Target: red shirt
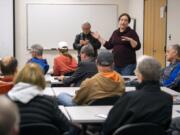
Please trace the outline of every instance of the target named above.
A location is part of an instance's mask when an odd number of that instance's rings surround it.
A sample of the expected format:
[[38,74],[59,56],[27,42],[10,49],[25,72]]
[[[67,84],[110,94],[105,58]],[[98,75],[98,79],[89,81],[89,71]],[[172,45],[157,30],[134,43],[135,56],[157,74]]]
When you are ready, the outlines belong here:
[[54,73],[53,71],[54,75],[58,76],[56,75],[64,75],[66,73],[72,72],[76,70],[77,66],[77,63],[75,59],[73,57],[71,60],[71,58],[64,55],[60,55],[56,57],[55,56],[53,69]]
[[13,86],[13,77],[0,76],[0,94],[6,94]]

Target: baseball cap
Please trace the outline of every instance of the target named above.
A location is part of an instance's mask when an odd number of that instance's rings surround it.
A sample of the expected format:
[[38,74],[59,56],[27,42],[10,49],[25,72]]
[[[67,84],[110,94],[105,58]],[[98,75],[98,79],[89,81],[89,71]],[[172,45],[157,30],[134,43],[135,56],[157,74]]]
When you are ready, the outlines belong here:
[[64,41],[62,41],[58,43],[58,48],[61,49],[68,49],[68,43]]
[[110,52],[106,50],[105,50],[103,51],[102,51],[98,54],[97,59],[97,64],[99,64],[101,66],[108,66],[112,65],[114,61],[113,54]]

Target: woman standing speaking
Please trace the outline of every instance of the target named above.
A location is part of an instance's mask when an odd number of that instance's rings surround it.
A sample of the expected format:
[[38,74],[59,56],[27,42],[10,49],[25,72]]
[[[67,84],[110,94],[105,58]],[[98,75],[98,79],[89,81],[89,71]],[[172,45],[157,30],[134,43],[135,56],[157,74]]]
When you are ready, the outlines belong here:
[[115,70],[121,74],[122,75],[132,75],[134,74],[134,70],[136,66],[136,50],[140,49],[141,45],[139,39],[139,38],[136,32],[128,26],[131,20],[130,16],[126,13],[124,13],[120,15],[119,20],[119,28],[113,32],[112,36],[110,37],[109,41],[104,40],[100,35],[98,32],[93,33],[92,35],[101,42],[106,49],[112,49],[112,53],[114,54],[115,68]]

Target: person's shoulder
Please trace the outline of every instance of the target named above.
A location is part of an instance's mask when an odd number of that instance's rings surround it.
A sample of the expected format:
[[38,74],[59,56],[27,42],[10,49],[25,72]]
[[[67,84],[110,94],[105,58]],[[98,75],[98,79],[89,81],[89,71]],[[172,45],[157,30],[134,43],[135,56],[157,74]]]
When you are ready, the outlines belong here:
[[119,27],[117,30],[116,28],[113,32],[113,34],[115,34],[119,33]]
[[87,86],[91,87],[95,85],[93,84],[97,81],[94,80],[96,80],[96,76],[95,78],[96,75],[95,75],[90,78],[86,78],[82,83],[81,86],[87,87]]
[[[165,71],[164,72],[168,70],[170,70],[172,74],[172,71],[176,70],[177,71],[179,71],[180,69],[180,61],[177,61],[177,62],[173,64],[174,63],[170,63],[169,66],[165,67],[164,69]],[[178,72],[178,73],[179,73],[180,72]]]
[[76,38],[80,37],[82,33],[78,33],[77,35],[76,33]]
[[163,91],[160,91],[162,96],[168,99],[173,99],[173,97],[169,94]]
[[91,67],[91,68],[96,66],[95,62],[93,61],[84,61],[82,62],[81,63],[80,61],[79,66],[84,67]]
[[82,64],[88,65],[92,65],[95,64],[95,61],[93,60],[89,61],[82,61]]
[[165,92],[161,91],[161,97],[162,101],[163,101],[168,105],[173,105],[173,96]]
[[54,59],[55,60],[61,59],[60,58],[61,56],[59,54],[55,56]]
[[180,65],[180,63],[179,59],[176,63],[176,64],[179,68]]
[[133,91],[125,92],[126,93],[122,96],[124,96],[131,99],[136,98],[137,98],[142,95],[141,94],[142,91],[138,90]]
[[41,59],[40,59],[37,61],[41,64],[42,64],[48,65],[47,59],[43,58]]
[[82,70],[85,69],[86,69],[87,65],[87,63],[83,61],[82,61],[78,63],[78,68]]
[[129,31],[132,35],[133,34],[137,35],[137,32],[135,30],[130,27],[126,28],[128,29],[128,33]]
[[42,58],[41,61],[47,62],[47,59],[46,58]]
[[42,59],[34,57],[30,59],[29,62],[41,63],[42,62],[46,61],[46,59],[40,58]]
[[89,61],[84,64],[89,65],[93,66],[96,65],[95,61]]
[[34,100],[35,101],[42,104],[49,105],[47,106],[54,104],[55,101],[56,103],[56,99],[53,97],[46,95],[41,95],[37,96]]
[[61,54],[57,55],[56,55],[54,59],[57,60],[61,60],[65,58],[67,58],[67,57]]
[[83,66],[87,64],[87,62],[85,61],[80,61],[78,64],[78,66]]
[[36,61],[36,58],[34,57],[30,58],[28,61],[29,63],[32,62]]

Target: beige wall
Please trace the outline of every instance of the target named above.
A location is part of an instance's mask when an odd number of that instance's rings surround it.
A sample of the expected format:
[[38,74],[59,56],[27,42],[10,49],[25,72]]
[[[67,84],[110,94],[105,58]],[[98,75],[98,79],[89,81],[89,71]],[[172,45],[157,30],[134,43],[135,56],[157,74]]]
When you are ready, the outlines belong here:
[[[15,8],[16,6],[16,13],[15,11],[16,17],[16,56],[19,62],[19,67],[22,67],[26,62],[29,57],[30,59],[30,55],[26,47],[26,39],[27,37],[26,32],[27,34],[26,27],[26,3],[48,3],[67,4],[117,4],[119,11],[118,9],[119,14],[123,13],[124,12],[129,12],[131,16],[137,19],[137,31],[140,36],[140,40],[142,41],[143,35],[143,18],[142,20],[143,9],[142,5],[143,5],[142,0],[98,0],[17,0],[16,3]],[[57,53],[56,51],[45,51],[44,53],[44,57],[47,58],[48,61],[52,68],[53,63],[53,59]],[[76,52],[72,51],[70,52],[75,56],[76,56]],[[141,50],[140,53],[137,54],[140,55],[142,54]]]
[[136,52],[138,53],[136,53],[138,58],[140,56],[143,54],[143,26],[144,22],[143,24],[144,16],[143,18],[144,14],[144,0],[129,0],[129,7],[128,11],[131,16],[131,17],[136,19],[136,32],[138,33],[140,40],[142,46],[140,50]]
[[[178,44],[176,43],[180,44],[180,32],[178,27],[176,26],[179,26],[180,22],[179,14],[180,8],[179,9],[180,4],[180,0],[168,0],[167,4],[168,2],[167,11],[168,11],[167,16],[168,16],[167,19],[167,46],[173,45],[174,44]],[[171,39],[169,39],[169,37],[171,34]]]

